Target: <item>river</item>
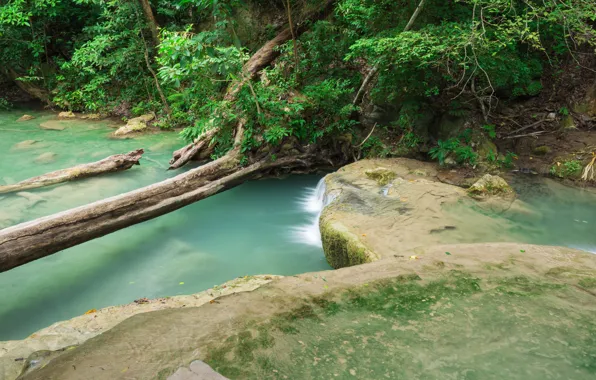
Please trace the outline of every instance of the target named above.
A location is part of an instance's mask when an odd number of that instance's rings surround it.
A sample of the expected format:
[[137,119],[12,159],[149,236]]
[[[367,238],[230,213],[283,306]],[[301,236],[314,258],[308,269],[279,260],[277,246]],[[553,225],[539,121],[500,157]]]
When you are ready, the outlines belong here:
[[[317,227],[317,216],[322,206],[321,187],[315,188],[322,176],[312,175],[251,182],[161,217],[83,244],[0,274],[0,340],[21,339],[46,326],[84,313],[88,310],[128,303],[143,297],[152,298],[195,293],[240,276],[259,274],[288,275],[330,269],[324,258]],[[172,151],[183,145],[176,133],[149,134],[132,139],[112,139],[108,137],[115,124],[109,121],[93,122],[78,120],[56,122],[53,113],[27,111],[37,119],[24,122],[16,122],[22,111],[0,113],[0,183],[9,184],[54,170],[101,159],[109,155],[144,148],[146,152],[140,166],[127,171],[17,194],[0,195],[0,229],[5,227],[115,195],[157,182],[180,173],[165,171]],[[469,236],[470,241],[511,241],[568,246],[596,252],[596,196],[593,192],[566,187],[552,181],[520,176],[513,184],[530,212],[512,213],[494,217],[508,219],[514,227],[507,231],[483,231],[481,236]],[[39,125],[47,122],[64,130],[43,130]]]

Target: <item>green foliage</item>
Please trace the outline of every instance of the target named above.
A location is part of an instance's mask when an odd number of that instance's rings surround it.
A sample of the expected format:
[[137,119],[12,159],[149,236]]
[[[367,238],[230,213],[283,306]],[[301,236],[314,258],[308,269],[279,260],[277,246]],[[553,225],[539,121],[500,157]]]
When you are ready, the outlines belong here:
[[583,167],[581,162],[577,160],[572,159],[570,160],[566,160],[561,163],[559,162],[552,166],[550,170],[550,174],[557,177],[562,178],[569,178],[580,177]]
[[12,104],[7,100],[1,97],[0,98],[0,110],[8,110],[12,108]]
[[439,140],[436,147],[431,148],[429,152],[431,159],[438,160],[440,165],[445,165],[449,157],[453,158],[454,162],[461,165],[467,164],[472,166],[476,164],[478,159],[477,153],[465,142],[466,138],[465,136],[458,138],[452,138],[445,141]]
[[485,125],[481,127],[488,135],[490,139],[495,139],[497,136],[496,129],[495,125]]

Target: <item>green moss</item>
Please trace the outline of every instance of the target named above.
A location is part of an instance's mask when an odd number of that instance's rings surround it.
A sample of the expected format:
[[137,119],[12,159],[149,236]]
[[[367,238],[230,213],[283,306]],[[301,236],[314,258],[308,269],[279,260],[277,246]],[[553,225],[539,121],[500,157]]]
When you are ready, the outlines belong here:
[[[335,293],[304,299],[291,310],[279,313],[258,327],[249,326],[221,344],[207,348],[207,363],[227,378],[260,379],[306,378],[314,379],[341,378],[429,378],[456,377],[464,370],[474,374],[475,378],[510,378],[511,373],[503,363],[518,359],[513,365],[534,368],[538,365],[553,365],[557,372],[563,366],[578,379],[590,378],[596,371],[596,358],[591,354],[596,346],[595,330],[590,309],[568,311],[569,301],[578,299],[579,304],[591,301],[591,296],[572,287],[525,276],[516,276],[483,280],[463,270],[449,270],[443,277],[428,283],[414,273],[374,282]],[[513,344],[485,344],[489,342],[503,342],[503,334],[520,338]],[[443,364],[431,373],[421,359]],[[281,321],[285,329],[279,329]]]
[[578,283],[578,285],[584,288],[591,289],[596,289],[596,278],[583,278],[585,279],[581,279]]
[[373,255],[359,240],[355,235],[344,229],[339,224],[324,220],[327,218],[322,217],[320,227],[321,234],[324,252],[328,263],[335,269],[362,264],[373,261]]
[[543,156],[548,154],[552,151],[550,147],[546,146],[540,146],[533,149],[533,154],[537,156]]
[[550,174],[557,177],[562,178],[573,178],[577,179],[582,175],[583,166],[581,162],[577,160],[573,159],[566,159],[562,160],[557,160],[553,165],[550,170]]
[[396,173],[388,169],[384,168],[375,168],[377,169],[369,170],[365,171],[366,176],[370,179],[376,181],[380,186],[384,186],[388,184],[392,181],[397,177]]

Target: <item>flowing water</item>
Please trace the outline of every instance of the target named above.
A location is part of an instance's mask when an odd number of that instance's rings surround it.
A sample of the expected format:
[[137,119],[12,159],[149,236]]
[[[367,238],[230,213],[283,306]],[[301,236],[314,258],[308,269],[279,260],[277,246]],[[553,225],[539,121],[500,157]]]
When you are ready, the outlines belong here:
[[[320,212],[329,199],[324,198],[324,185],[319,176],[294,176],[285,179],[251,182],[161,217],[123,230],[0,274],[0,340],[19,339],[52,323],[79,315],[90,309],[128,303],[136,299],[195,293],[239,276],[258,274],[289,275],[311,271],[330,269],[324,258],[318,226]],[[32,113],[38,118],[25,122],[15,122],[21,113],[0,113],[0,184],[9,184],[54,170],[101,159],[109,155],[142,148],[146,151],[140,166],[126,171],[47,188],[0,196],[0,228],[126,192],[180,174],[165,170],[172,151],[183,145],[175,133],[151,134],[132,139],[108,139],[114,125],[110,122],[56,121],[52,114],[42,112]],[[477,238],[486,241],[509,241],[570,246],[596,252],[596,195],[592,192],[565,187],[554,182],[521,177],[513,184],[530,211],[504,214],[512,226],[509,231],[485,231]],[[40,123],[46,123],[64,130],[41,130]]]
[[[136,299],[196,293],[239,276],[258,274],[288,275],[328,269],[317,234],[304,241],[293,229],[298,226],[312,224],[317,212],[303,202],[303,196],[316,186],[321,176],[295,176],[280,180],[265,180],[248,183],[159,218],[86,243],[0,274],[0,340],[20,339],[55,322],[79,315],[90,309],[128,303]],[[127,171],[16,194],[0,195],[0,228],[126,192],[180,174],[165,170],[172,151],[183,145],[176,133],[165,133],[120,140],[106,138],[113,126],[107,122],[62,121],[56,124],[53,115],[40,112],[32,114],[38,118],[25,122],[14,122],[21,114],[11,112],[0,114],[0,184],[9,184],[37,175],[141,148],[146,151],[140,165]],[[47,121],[66,128],[60,131],[40,129],[39,125]],[[29,139],[36,143],[18,144]]]

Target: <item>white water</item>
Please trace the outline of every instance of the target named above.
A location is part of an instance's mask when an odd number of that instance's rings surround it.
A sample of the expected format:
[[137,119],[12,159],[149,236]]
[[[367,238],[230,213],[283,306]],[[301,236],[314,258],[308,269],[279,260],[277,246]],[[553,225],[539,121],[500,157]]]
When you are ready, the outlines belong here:
[[292,241],[299,243],[313,246],[322,247],[322,243],[319,226],[320,216],[325,206],[329,204],[331,200],[326,197],[325,194],[326,188],[324,178],[318,182],[317,187],[308,189],[305,195],[299,200],[299,204],[302,210],[312,214],[312,220],[307,224],[300,225],[292,228]]

